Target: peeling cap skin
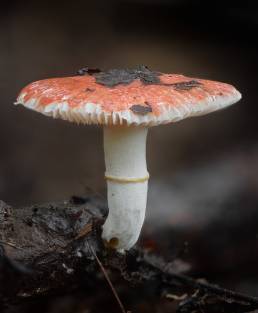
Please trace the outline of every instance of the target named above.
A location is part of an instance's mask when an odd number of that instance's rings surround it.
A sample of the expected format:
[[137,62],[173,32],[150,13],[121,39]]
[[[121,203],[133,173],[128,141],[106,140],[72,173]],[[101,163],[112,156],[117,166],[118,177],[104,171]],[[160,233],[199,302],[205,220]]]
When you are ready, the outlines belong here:
[[150,70],[146,67],[141,66],[135,69],[115,69],[104,72],[97,69],[84,68],[78,71],[78,75],[73,77],[55,78],[42,80],[32,83],[23,89],[17,99],[17,104],[21,104],[28,108],[52,117],[85,124],[96,124],[103,125],[103,138],[106,170],[105,175],[107,182],[107,194],[109,213],[103,226],[102,237],[107,246],[122,252],[130,249],[138,240],[145,217],[149,175],[146,162],[146,140],[149,127],[178,121],[188,117],[206,114],[226,107],[238,101],[242,96],[232,85],[174,74],[165,74]]
[[18,96],[17,103],[46,115],[79,123],[90,124],[117,125],[140,125],[153,126],[178,121],[188,117],[202,115],[224,108],[236,102],[241,98],[241,94],[231,85],[214,81],[192,78],[176,74],[166,74],[151,71],[147,68],[142,66],[134,70],[110,70],[106,72],[101,72],[97,69],[91,70],[87,68],[79,71],[77,76],[47,79],[34,82],[25,87]]

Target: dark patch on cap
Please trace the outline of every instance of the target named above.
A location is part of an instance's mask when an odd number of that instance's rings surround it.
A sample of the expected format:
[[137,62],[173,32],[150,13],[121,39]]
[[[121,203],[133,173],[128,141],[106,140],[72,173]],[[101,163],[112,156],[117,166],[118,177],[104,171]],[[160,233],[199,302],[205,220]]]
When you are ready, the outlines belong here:
[[109,87],[113,87],[116,86],[120,84],[129,84],[135,80],[136,79],[140,79],[140,81],[144,84],[157,84],[161,83],[159,77],[160,73],[149,70],[146,66],[139,66],[138,68],[134,69],[112,69],[105,72],[101,72],[96,74],[95,76],[97,84],[98,83]]
[[140,104],[136,104],[136,105],[131,106],[130,109],[133,113],[141,115],[145,115],[152,112],[152,108],[149,106],[144,106]]
[[159,77],[161,73],[152,71],[145,66],[141,65],[134,69],[113,69],[106,71],[100,71],[99,69],[95,68],[92,69],[87,67],[81,69],[76,73],[79,75],[93,75],[95,78],[97,83],[109,87],[114,87],[120,84],[129,84],[136,79],[140,79],[143,84],[161,84]]
[[81,69],[80,68],[77,72],[77,75],[82,75],[80,76],[89,75],[93,75],[97,73],[100,73],[101,71],[101,70],[97,68],[93,68],[85,67]]
[[96,90],[92,88],[87,88],[86,87],[85,92],[94,92]]
[[201,82],[195,80],[191,80],[191,81],[180,82],[172,84],[169,84],[169,85],[174,87],[175,89],[180,91],[181,90],[186,91],[190,90],[195,87],[198,87],[202,85],[202,83],[199,83]]

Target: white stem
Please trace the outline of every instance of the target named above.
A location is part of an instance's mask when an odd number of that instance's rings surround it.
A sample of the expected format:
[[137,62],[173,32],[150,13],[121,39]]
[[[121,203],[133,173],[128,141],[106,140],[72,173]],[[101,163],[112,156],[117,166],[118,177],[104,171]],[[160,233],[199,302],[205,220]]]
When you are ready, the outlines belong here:
[[148,129],[145,127],[118,127],[104,127],[104,145],[107,185],[107,190],[109,213],[103,228],[102,238],[108,243],[112,243],[116,249],[122,252],[131,248],[137,241],[144,221],[146,208],[148,184],[148,174],[146,164],[146,139]]

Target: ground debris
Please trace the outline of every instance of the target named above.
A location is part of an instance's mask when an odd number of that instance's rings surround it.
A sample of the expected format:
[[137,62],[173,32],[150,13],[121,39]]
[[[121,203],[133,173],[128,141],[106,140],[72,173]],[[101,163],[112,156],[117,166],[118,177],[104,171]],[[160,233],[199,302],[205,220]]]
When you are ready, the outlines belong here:
[[169,296],[163,297],[168,302],[176,302],[177,312],[184,313],[198,312],[202,313],[223,312],[249,312],[258,309],[258,299],[210,284],[205,281],[192,278],[182,273],[179,267],[173,267],[171,261],[157,255],[148,253],[139,248],[132,249],[124,255],[105,249],[101,239],[101,227],[107,214],[106,204],[95,195],[87,195],[87,196],[57,203],[52,203],[16,209],[0,201],[0,309],[14,304],[19,307],[26,300],[48,297],[57,294],[65,294],[82,288],[85,292],[92,289],[99,280],[99,259],[111,276],[111,280],[116,276],[125,283],[130,291],[130,286],[152,286],[156,288],[156,296],[164,294],[164,289]]

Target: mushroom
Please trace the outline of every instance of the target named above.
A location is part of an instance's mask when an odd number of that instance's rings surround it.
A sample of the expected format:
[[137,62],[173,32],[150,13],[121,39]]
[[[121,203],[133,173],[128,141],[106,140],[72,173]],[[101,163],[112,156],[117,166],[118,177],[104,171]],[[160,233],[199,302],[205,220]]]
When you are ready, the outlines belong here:
[[153,71],[144,66],[133,69],[114,69],[103,72],[97,69],[82,68],[75,77],[54,78],[37,81],[30,84],[21,91],[16,102],[45,115],[78,123],[103,125],[104,131],[104,149],[106,170],[105,175],[107,182],[107,193],[109,213],[103,227],[102,237],[105,243],[121,252],[129,249],[137,242],[145,217],[149,174],[146,165],[146,138],[149,127],[178,121],[193,116],[203,115],[226,107],[236,102],[241,98],[241,94],[232,86],[224,83],[187,77],[182,75],[172,74],[165,74]]

